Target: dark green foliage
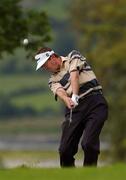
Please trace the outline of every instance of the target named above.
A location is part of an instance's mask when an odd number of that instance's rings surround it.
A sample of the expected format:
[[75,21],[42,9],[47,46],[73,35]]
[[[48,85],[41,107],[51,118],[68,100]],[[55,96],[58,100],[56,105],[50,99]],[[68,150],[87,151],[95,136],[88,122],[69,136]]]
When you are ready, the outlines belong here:
[[51,39],[49,34],[50,28],[48,23],[48,19],[47,18],[46,13],[42,12],[39,12],[39,13],[35,11],[31,10],[30,10],[27,15],[28,15],[27,20],[28,36],[29,40],[29,44],[30,45],[26,46],[26,50],[30,51],[32,54],[32,50],[34,53],[38,48],[42,47],[45,43],[46,42],[50,41]]
[[24,11],[21,5],[21,0],[1,0],[0,3],[0,57],[4,51],[11,53],[13,52],[15,48],[20,47],[22,47],[22,42],[24,38],[28,38],[30,43],[29,42],[29,46],[26,46],[26,47],[28,54],[33,54],[37,48],[44,45],[44,43],[49,41],[50,37],[49,33],[50,29],[47,16],[44,12],[37,12],[30,10]]
[[0,3],[0,56],[4,50],[5,51],[12,52],[16,47],[20,45],[20,43],[21,39],[27,35],[27,25],[26,20],[23,16],[23,13],[20,6],[19,5],[20,0],[2,0]]
[[122,160],[126,160],[126,129],[125,131],[126,123],[126,91],[125,93],[126,85],[125,79],[126,73],[126,38],[126,0],[112,0],[108,1],[104,0],[75,0],[71,9],[72,17],[73,24],[77,31],[78,37],[78,43],[82,52],[86,55],[91,62],[98,77],[98,78],[103,86],[105,94],[108,100],[110,112],[109,113],[109,120],[106,128],[108,129],[108,134],[107,134],[111,141],[114,153],[117,159]]

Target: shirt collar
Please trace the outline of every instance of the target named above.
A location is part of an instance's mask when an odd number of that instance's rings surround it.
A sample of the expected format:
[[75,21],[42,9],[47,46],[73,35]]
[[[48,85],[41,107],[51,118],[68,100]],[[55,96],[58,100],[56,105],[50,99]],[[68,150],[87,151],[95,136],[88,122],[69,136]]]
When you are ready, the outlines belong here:
[[67,60],[66,57],[60,56],[63,63]]

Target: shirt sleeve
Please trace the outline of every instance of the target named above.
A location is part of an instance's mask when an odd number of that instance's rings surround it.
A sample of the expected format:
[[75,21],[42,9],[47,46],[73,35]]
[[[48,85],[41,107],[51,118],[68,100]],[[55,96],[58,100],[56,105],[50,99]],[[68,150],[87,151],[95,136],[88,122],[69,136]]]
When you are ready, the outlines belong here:
[[56,94],[56,92],[59,88],[63,88],[61,84],[57,82],[49,82],[49,86],[54,95]]
[[53,79],[51,77],[48,84],[50,89],[53,93],[55,97],[55,100],[57,100],[57,94],[56,93],[59,88],[63,88],[63,87],[60,83],[59,81],[56,81]]
[[73,50],[69,55],[70,60],[69,63],[69,72],[77,71],[81,71],[79,70],[83,69],[85,60],[86,58],[80,54],[81,53],[75,50]]

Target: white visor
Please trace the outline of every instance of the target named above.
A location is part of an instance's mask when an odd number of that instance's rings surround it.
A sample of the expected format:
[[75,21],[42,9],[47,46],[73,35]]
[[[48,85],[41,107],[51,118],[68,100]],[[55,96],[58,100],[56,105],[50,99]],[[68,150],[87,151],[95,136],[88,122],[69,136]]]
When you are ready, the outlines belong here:
[[37,60],[37,64],[36,71],[49,59],[52,54],[54,54],[54,51],[46,51],[48,52],[41,53],[36,55],[35,58]]

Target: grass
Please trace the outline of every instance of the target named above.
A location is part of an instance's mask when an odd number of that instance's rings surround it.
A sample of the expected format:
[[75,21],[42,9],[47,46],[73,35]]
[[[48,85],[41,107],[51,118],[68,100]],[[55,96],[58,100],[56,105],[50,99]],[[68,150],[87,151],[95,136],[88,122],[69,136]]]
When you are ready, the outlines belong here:
[[[11,103],[15,106],[19,108],[30,107],[38,112],[51,109],[52,111],[56,111],[56,112],[60,111],[61,107],[59,103],[56,102],[52,93],[49,89],[48,84],[48,77],[45,75],[29,75],[26,74],[22,75],[5,75],[0,77],[0,80],[1,84],[4,84],[4,86],[0,86],[0,94],[3,94],[8,97],[8,95],[9,95]],[[28,90],[31,90],[36,88],[39,88],[39,91],[37,92],[34,91],[30,93]],[[43,90],[44,87],[44,92]]]
[[[8,150],[4,151],[0,151],[0,169],[17,168],[21,167],[34,168],[43,168],[47,167],[49,168],[53,167],[58,168],[60,167],[59,158],[58,147],[57,150],[38,150],[34,151],[30,150],[23,151],[19,150],[11,151]],[[79,151],[75,157],[76,159],[76,165],[79,166],[82,164],[83,154],[83,153],[80,149]],[[79,162],[80,160],[80,165],[78,164]]]
[[55,101],[54,96],[51,96],[53,95],[49,92],[45,92],[43,93],[37,93],[33,95],[34,94],[25,95],[13,98],[11,101],[15,106],[16,104],[16,107],[22,108],[26,106],[31,107],[37,111],[40,112],[43,110],[45,110],[49,108],[55,111],[60,110],[61,107],[60,104]]
[[58,159],[58,152],[56,151],[48,151],[50,150],[46,151],[48,150],[44,151],[45,150],[41,151],[33,151],[31,150],[27,151],[29,150],[25,151],[9,151],[5,150],[7,151],[0,151],[0,159],[11,159],[15,160],[17,159],[21,159],[25,161],[36,162],[42,160],[49,160]]
[[59,131],[60,126],[61,122],[62,121],[57,118],[48,119],[34,118],[18,118],[14,119],[10,119],[5,121],[1,121],[0,124],[0,135],[7,135],[24,134],[34,134],[32,133],[41,134],[51,134],[49,133],[57,134]]
[[[13,151],[6,150],[2,151],[1,149],[0,154],[0,158],[3,159],[7,158],[8,159],[16,159],[35,160],[35,159],[38,160],[38,159],[41,160],[39,159],[44,160],[50,160],[59,158],[58,152],[58,148],[56,152],[56,150],[43,150],[35,151],[29,150],[25,151],[19,150],[21,151],[17,150]],[[75,158],[76,160],[83,159],[83,152],[80,148],[78,152],[75,156]]]
[[0,76],[0,80],[1,84],[4,84],[4,86],[0,86],[0,93],[4,93],[6,95],[10,94],[19,90],[29,88],[40,87],[42,86],[48,88],[48,78],[45,76],[35,75],[22,74],[20,75],[6,75]]
[[91,167],[93,168],[71,168],[65,169],[67,168],[62,169],[58,168],[49,169],[45,168],[41,169],[20,168],[14,169],[8,169],[0,170],[0,179],[3,180],[23,180],[62,180],[66,179],[77,180],[83,180],[81,179],[90,180],[120,180],[125,179],[126,175],[126,166],[123,164],[118,164],[116,165],[99,168]]

